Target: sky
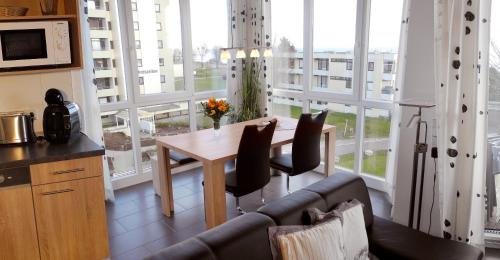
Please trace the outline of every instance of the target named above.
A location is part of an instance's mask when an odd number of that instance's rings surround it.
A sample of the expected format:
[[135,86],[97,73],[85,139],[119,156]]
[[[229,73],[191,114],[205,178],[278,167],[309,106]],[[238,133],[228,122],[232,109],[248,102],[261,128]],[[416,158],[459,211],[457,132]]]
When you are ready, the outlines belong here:
[[[352,49],[354,45],[356,16],[356,0],[315,0],[314,13],[314,49],[319,50],[336,49],[347,50]],[[208,47],[217,46],[227,47],[228,31],[227,17],[228,11],[227,0],[190,0],[193,49],[205,43]],[[403,0],[372,0],[370,31],[370,49],[385,50],[398,48]],[[303,49],[303,0],[273,0],[271,10],[273,44],[278,46],[280,37],[285,37],[292,41],[297,49]],[[181,48],[179,6],[177,1],[171,1],[167,11],[170,26],[169,31],[169,46]]]
[[[314,0],[314,49],[318,50],[333,49],[349,50],[353,48],[355,38],[356,16],[356,0]],[[372,0],[371,12],[370,35],[370,49],[380,49],[397,48],[398,46],[401,22],[403,0]],[[285,37],[292,41],[297,49],[303,49],[303,0],[273,0],[272,5],[272,31],[274,44],[278,46],[280,37]]]

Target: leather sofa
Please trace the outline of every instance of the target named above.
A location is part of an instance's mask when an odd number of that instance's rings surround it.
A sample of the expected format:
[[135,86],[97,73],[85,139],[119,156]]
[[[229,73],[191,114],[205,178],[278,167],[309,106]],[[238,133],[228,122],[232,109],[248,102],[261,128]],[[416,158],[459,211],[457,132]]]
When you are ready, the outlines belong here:
[[262,207],[256,212],[248,213],[233,219],[222,225],[204,232],[196,236],[162,250],[146,259],[151,260],[168,259],[173,260],[216,259],[227,260],[231,259],[244,260],[261,260],[272,259],[271,251],[267,231],[268,227],[278,225],[307,225],[310,221],[305,211],[308,208],[316,207],[324,211],[330,210],[343,201],[355,198],[365,204],[364,215],[371,253],[381,259],[429,259],[478,260],[484,258],[481,250],[469,245],[428,235],[414,230],[407,227],[373,215],[372,208],[367,188],[363,180],[358,176],[347,174],[338,173],[332,176]]

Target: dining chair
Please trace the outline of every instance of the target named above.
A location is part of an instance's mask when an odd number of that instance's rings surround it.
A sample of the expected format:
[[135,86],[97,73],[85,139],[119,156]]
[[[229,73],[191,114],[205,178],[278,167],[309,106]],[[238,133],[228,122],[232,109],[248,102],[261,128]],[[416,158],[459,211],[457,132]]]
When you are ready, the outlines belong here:
[[319,166],[321,160],[320,153],[320,143],[323,126],[328,113],[326,109],[316,114],[305,113],[301,115],[296,128],[292,144],[292,151],[291,153],[279,155],[271,158],[270,163],[271,167],[287,174],[287,183],[286,181],[287,192],[290,193],[290,176],[295,176],[312,170]]
[[225,173],[225,188],[227,192],[232,194],[236,199],[236,207],[239,213],[242,214],[246,212],[240,207],[239,198],[260,189],[261,200],[264,205],[265,202],[263,194],[263,188],[270,182],[270,154],[271,144],[277,120],[273,119],[264,125],[266,126],[251,125],[245,126],[239,145],[236,159],[235,168]]

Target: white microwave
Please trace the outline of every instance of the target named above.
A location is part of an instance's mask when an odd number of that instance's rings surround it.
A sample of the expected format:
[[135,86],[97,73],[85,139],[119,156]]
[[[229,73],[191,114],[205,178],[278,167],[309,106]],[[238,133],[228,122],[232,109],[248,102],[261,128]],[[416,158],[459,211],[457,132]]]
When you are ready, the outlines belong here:
[[54,66],[67,64],[71,64],[71,54],[70,35],[68,21],[37,21],[35,22],[4,22],[0,23],[0,69],[7,69],[25,67],[48,66]]

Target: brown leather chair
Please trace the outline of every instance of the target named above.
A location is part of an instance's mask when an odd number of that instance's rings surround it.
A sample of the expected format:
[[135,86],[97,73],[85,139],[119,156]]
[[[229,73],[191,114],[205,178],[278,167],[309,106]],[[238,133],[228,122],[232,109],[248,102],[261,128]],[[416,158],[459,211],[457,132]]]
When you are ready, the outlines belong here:
[[313,117],[312,113],[302,114],[297,125],[292,145],[292,154],[285,154],[271,158],[270,164],[272,168],[279,170],[287,174],[287,190],[290,194],[290,176],[295,176],[312,170],[319,166],[321,158],[320,155],[320,143],[323,126],[329,110],[324,110]]

